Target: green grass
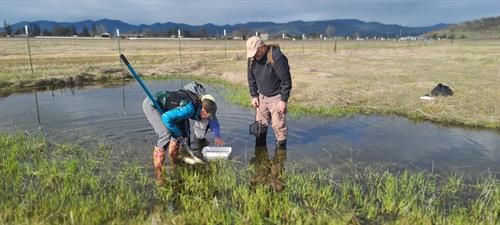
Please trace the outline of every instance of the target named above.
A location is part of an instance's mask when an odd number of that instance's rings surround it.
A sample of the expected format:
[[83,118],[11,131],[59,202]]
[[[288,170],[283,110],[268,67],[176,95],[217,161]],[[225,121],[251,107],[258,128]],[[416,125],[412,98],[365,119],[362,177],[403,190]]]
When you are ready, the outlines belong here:
[[[0,224],[141,224],[153,222],[170,224],[383,224],[498,224],[500,212],[500,183],[492,176],[479,177],[476,182],[467,182],[459,175],[444,177],[424,172],[413,171],[393,172],[372,168],[354,169],[348,172],[333,168],[311,171],[303,170],[300,165],[291,165],[284,168],[276,165],[276,161],[267,161],[261,164],[255,163],[248,167],[225,161],[214,162],[200,167],[181,166],[165,175],[164,186],[156,185],[149,165],[143,165],[133,160],[126,162],[114,154],[111,149],[102,146],[96,149],[85,149],[72,145],[53,145],[42,138],[23,134],[12,135],[0,134]],[[249,181],[257,174],[271,176],[285,183],[285,188],[280,193],[265,183]]]

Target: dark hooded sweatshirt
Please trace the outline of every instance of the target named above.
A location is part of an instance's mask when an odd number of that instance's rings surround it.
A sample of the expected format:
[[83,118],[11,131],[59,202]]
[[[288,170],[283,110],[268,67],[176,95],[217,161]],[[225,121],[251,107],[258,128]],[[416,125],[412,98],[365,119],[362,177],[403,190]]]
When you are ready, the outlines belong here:
[[268,51],[272,48],[273,66],[267,58],[267,53],[259,60],[250,60],[248,64],[248,80],[251,97],[258,97],[259,93],[267,97],[275,96],[281,93],[281,101],[287,102],[290,95],[292,84],[288,60],[278,48],[270,47]]

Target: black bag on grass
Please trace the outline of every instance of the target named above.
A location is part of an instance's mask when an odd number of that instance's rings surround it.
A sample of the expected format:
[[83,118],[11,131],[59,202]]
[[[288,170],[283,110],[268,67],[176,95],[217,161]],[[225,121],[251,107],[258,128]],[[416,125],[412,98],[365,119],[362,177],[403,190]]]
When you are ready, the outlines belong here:
[[431,91],[431,95],[429,96],[449,96],[453,95],[453,92],[449,86],[444,85],[440,83]]

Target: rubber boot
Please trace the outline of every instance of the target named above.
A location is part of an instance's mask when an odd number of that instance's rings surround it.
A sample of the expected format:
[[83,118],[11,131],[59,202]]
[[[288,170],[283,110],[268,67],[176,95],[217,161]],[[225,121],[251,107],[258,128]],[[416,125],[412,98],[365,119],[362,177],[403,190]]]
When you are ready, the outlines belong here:
[[173,159],[177,159],[178,154],[179,152],[179,148],[180,144],[176,141],[170,141],[168,145],[168,153],[170,158]]
[[276,142],[277,148],[286,150],[286,147],[287,139],[283,139],[285,140],[280,140]]
[[155,167],[155,178],[157,185],[163,187],[164,185],[163,170],[161,166],[159,167]]
[[153,157],[154,167],[155,169],[159,168],[163,165],[165,158],[165,150],[156,146],[154,148]]

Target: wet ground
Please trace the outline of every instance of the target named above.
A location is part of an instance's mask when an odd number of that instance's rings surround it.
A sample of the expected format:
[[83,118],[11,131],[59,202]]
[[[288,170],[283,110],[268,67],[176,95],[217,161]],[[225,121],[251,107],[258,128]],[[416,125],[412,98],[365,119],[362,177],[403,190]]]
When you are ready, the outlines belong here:
[[[286,163],[307,164],[310,168],[321,167],[330,167],[346,161],[362,162],[368,164],[377,164],[394,165],[399,168],[426,169],[438,171],[457,171],[476,174],[488,171],[500,175],[500,134],[494,131],[441,126],[427,122],[416,123],[401,117],[389,116],[354,116],[347,118],[335,119],[314,117],[288,118],[289,138],[286,155]],[[120,156],[149,163],[152,149],[156,139],[154,131],[147,121],[142,111],[142,105],[145,95],[137,83],[133,82],[125,85],[105,88],[96,86],[79,89],[64,89],[26,94],[17,94],[0,99],[0,131],[15,132],[21,130],[25,132],[42,132],[50,141],[58,143],[67,142],[93,146],[103,144],[110,146]],[[248,133],[248,127],[254,120],[254,113],[251,109],[226,103],[220,93],[211,88],[206,88],[215,95],[219,105],[218,117],[221,122],[223,136],[227,145],[233,148],[231,159],[248,164],[251,159],[263,157],[255,153],[255,138]],[[165,81],[146,81],[152,91],[159,90],[177,90],[189,81],[175,80]],[[268,154],[272,159],[275,150],[273,133],[270,129],[267,140]],[[213,142],[213,138],[210,134],[209,141]]]

